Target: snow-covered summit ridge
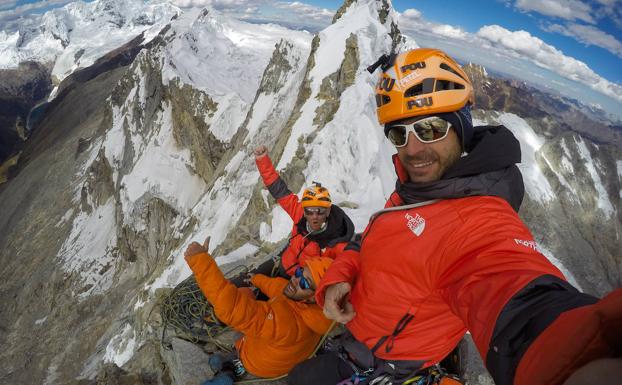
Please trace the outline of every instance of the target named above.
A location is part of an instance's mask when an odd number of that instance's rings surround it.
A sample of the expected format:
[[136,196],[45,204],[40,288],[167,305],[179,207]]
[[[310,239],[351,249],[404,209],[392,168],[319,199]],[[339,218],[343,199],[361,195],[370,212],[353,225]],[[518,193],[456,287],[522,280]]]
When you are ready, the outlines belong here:
[[[300,109],[300,113],[292,128],[290,136],[277,166],[280,171],[287,168],[300,149],[298,143],[304,143],[304,151],[308,154],[307,167],[303,172],[306,186],[315,180],[329,187],[335,202],[347,201],[355,203],[361,209],[347,209],[357,228],[362,230],[370,214],[382,207],[386,198],[393,189],[394,175],[389,155],[395,151],[384,138],[376,117],[374,94],[377,74],[369,74],[365,69],[383,54],[390,52],[397,40],[396,36],[397,15],[387,1],[358,1],[350,4],[341,17],[317,35],[312,60],[314,66],[308,70],[307,78],[310,94]],[[363,190],[358,186],[367,186]]]
[[51,10],[42,15],[35,15],[28,19],[14,32],[0,31],[0,69],[17,68],[20,62],[33,61],[53,64],[52,74],[59,82],[78,68],[88,67],[106,53],[126,43],[145,31],[145,40],[150,40],[176,15],[180,13],[180,9],[165,1],[159,0],[144,2],[140,0],[98,0],[91,3],[79,1],[68,4],[61,8]]
[[309,33],[302,31],[295,31],[273,24],[251,24],[228,17],[213,9],[206,8],[202,9],[193,9],[183,13],[174,21],[167,35],[176,37],[165,47],[166,51],[162,79],[166,82],[176,79],[217,97],[225,97],[234,93],[246,103],[252,102],[260,82],[262,74],[278,42],[285,37],[295,45],[308,49],[312,37]]

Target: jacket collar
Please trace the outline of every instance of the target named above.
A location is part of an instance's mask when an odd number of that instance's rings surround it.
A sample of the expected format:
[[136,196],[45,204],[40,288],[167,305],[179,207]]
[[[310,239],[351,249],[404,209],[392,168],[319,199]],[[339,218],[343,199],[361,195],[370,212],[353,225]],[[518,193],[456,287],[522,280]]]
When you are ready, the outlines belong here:
[[521,174],[515,164],[521,161],[520,144],[511,132],[503,126],[481,126],[475,128],[472,150],[466,155],[462,157],[451,167],[447,170],[440,180],[431,182],[419,183],[410,182],[406,171],[396,154],[393,158],[396,173],[398,177],[396,184],[396,191],[405,204],[411,204],[434,199],[444,199],[461,198],[469,196],[497,196],[507,201],[517,212],[524,196],[524,187]]

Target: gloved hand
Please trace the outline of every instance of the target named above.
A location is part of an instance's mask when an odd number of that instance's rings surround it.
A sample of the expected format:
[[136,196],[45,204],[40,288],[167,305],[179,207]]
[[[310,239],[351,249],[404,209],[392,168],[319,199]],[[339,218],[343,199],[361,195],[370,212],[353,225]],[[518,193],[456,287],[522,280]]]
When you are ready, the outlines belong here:
[[233,385],[234,383],[234,379],[227,373],[220,373],[213,378],[205,381],[200,384],[202,385]]

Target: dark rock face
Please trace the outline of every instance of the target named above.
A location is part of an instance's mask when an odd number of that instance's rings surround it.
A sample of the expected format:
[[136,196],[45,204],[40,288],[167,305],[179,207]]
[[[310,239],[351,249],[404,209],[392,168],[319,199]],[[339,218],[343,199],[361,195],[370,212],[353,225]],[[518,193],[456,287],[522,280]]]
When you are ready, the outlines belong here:
[[323,103],[316,110],[316,115],[314,119],[313,124],[321,128],[334,118],[333,117],[339,108],[341,95],[345,89],[353,84],[359,65],[359,58],[357,37],[353,33],[346,41],[346,48],[343,60],[339,69],[334,73],[323,79],[318,97]]
[[[70,289],[77,276],[58,269],[55,257],[71,229],[71,221],[62,221],[68,209],[76,206],[73,199],[76,195],[75,187],[67,183],[73,179],[76,169],[88,158],[88,150],[75,157],[81,138],[95,136],[104,117],[104,101],[110,94],[112,85],[117,82],[123,69],[118,69],[103,74],[83,84],[81,88],[67,93],[63,103],[59,103],[42,123],[39,132],[46,134],[28,141],[21,173],[4,186],[0,207],[0,300],[8,311],[0,312],[0,324],[4,331],[0,335],[0,342],[7,347],[0,355],[1,383],[44,383],[47,378],[67,378],[65,373],[72,373],[72,378],[83,368],[77,357],[87,357],[84,347],[95,344],[109,323],[105,316],[118,305],[119,297],[91,298],[78,304]],[[110,192],[90,183],[88,189],[101,192],[95,195],[102,198]],[[37,359],[36,367],[30,366],[24,358],[36,355],[43,359]],[[105,174],[105,164],[100,163],[91,172]],[[27,305],[35,299],[37,306]]]
[[[102,150],[89,160],[96,144],[101,142],[103,133],[111,126],[109,99],[141,47],[142,36],[98,60],[93,66],[74,73],[61,84],[57,96],[49,106],[38,128],[24,145],[16,177],[3,187],[0,211],[1,277],[0,301],[13,311],[0,314],[0,340],[7,348],[0,359],[0,383],[24,383],[65,382],[80,375],[94,348],[102,339],[104,344],[112,338],[108,330],[113,322],[111,315],[123,314],[125,298],[137,282],[119,280],[117,290],[106,296],[93,296],[80,301],[75,297],[93,289],[93,284],[86,282],[77,273],[60,269],[56,258],[65,239],[70,235],[72,219],[77,213],[88,213],[118,198],[112,169]],[[153,270],[159,255],[157,251],[133,266],[131,259],[143,256],[128,252],[133,241],[140,243],[145,238],[123,233],[123,227],[118,227],[119,237],[124,236],[118,247],[107,250],[109,261],[101,264],[94,273],[101,276],[114,274],[114,267],[120,267],[126,278],[129,265],[138,273]],[[104,368],[94,383],[167,383],[157,379],[163,375],[154,360],[143,363],[143,373],[139,377]],[[167,206],[155,200],[145,203],[144,209],[159,216],[146,221],[151,228],[177,214]],[[151,242],[147,238],[145,250],[156,251],[167,246],[159,240]],[[33,354],[44,356],[33,367],[22,359]],[[43,306],[23,306],[34,298]],[[152,231],[152,238],[162,236],[162,231]],[[77,177],[80,185],[71,184]],[[102,232],[111,230],[103,227]]]
[[0,164],[4,162],[9,156],[17,151],[28,135],[25,129],[25,125],[30,111],[37,103],[43,100],[48,96],[52,89],[51,68],[43,64],[31,62],[20,63],[18,69],[0,70]]
[[123,67],[131,64],[138,53],[143,48],[142,43],[144,38],[141,34],[126,44],[110,52],[97,60],[92,66],[76,71],[66,78],[59,86],[58,95],[53,102],[59,103],[62,99],[67,90],[77,86],[90,80],[105,72],[109,71],[115,68]]

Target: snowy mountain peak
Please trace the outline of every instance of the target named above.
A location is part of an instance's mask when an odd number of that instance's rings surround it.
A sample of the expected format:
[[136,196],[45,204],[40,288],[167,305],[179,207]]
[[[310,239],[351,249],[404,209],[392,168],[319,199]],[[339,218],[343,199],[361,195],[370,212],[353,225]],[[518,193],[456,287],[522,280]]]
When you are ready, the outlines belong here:
[[140,0],[123,1],[119,0],[98,0],[91,3],[77,2],[49,11],[42,15],[35,15],[23,22],[17,32],[0,32],[0,69],[16,68],[20,62],[31,61],[46,63],[53,63],[53,77],[59,82],[77,69],[89,66],[106,53],[128,42],[145,31],[147,40],[156,35],[173,17],[181,12],[178,8],[167,2],[157,1],[144,2]]

